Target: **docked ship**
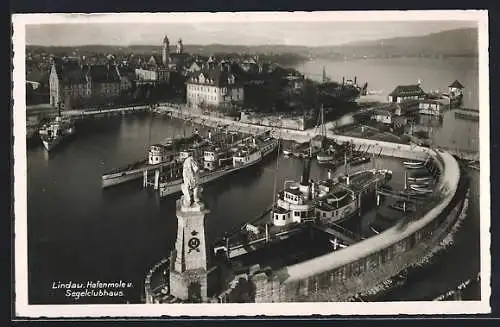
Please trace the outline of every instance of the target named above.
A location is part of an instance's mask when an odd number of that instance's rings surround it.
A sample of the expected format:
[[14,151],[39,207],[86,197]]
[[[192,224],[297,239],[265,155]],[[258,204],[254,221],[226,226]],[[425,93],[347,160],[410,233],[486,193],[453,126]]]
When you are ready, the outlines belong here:
[[327,150],[321,151],[317,154],[317,159],[318,163],[328,163],[334,161],[335,157],[335,152],[333,146],[330,146]]
[[27,117],[26,124],[26,139],[28,142],[33,140],[37,135],[38,137],[39,124],[38,119],[35,117]]
[[109,171],[102,175],[102,188],[104,188],[116,185],[143,177],[144,172],[146,172],[150,169],[152,169],[171,165],[176,162],[175,158],[175,154],[172,149],[171,146],[163,144],[154,144],[149,147],[147,159],[133,163],[132,164]]
[[[210,148],[204,149],[202,157],[200,161],[202,169],[199,176],[199,183],[203,184],[214,181],[228,175],[256,165],[278,148],[278,140],[270,137],[268,132],[261,135],[249,138],[235,146],[227,148],[214,146]],[[180,153],[182,158],[181,162],[168,169],[163,170],[159,183],[159,191],[160,197],[165,197],[175,193],[181,192],[182,178],[182,161],[188,156],[199,157],[194,151],[187,150]]]
[[47,151],[51,151],[55,147],[71,136],[75,133],[75,124],[73,120],[69,118],[64,118],[59,114],[55,119],[44,125],[40,128],[39,133],[41,139],[44,147]]
[[283,241],[300,232],[305,224],[327,229],[333,225],[349,219],[358,213],[362,205],[362,196],[370,190],[374,191],[376,187],[385,185],[392,177],[392,172],[388,170],[375,169],[363,170],[351,175],[347,174],[336,179],[331,178],[330,172],[328,179],[316,182],[309,180],[310,168],[310,159],[306,159],[301,181],[288,183],[282,191],[278,192],[270,212],[270,216],[266,215],[259,217],[256,221],[246,224],[238,231],[227,235],[212,248],[216,254],[223,252],[230,259],[250,253],[275,243]]
[[169,168],[180,162],[184,159],[182,149],[189,148],[196,150],[200,149],[210,143],[210,139],[205,139],[195,132],[192,136],[175,139],[171,139],[161,144],[154,144],[149,146],[147,158],[133,163],[107,172],[102,175],[102,188],[104,188],[116,185],[141,178],[150,171],[159,168]]

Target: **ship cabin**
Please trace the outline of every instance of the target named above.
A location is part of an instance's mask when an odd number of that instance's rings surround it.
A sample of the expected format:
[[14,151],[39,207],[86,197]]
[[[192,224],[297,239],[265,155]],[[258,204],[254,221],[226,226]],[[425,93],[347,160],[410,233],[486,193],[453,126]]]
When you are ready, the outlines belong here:
[[315,216],[322,222],[329,222],[345,218],[349,214],[356,210],[356,203],[354,194],[351,191],[342,189],[342,190],[337,191],[329,194],[325,197],[317,201],[315,208]]
[[219,155],[218,148],[211,148],[213,149],[208,149],[204,151],[203,162],[204,160],[204,169],[211,171],[218,167],[219,159]]
[[148,163],[151,165],[159,164],[165,162],[173,161],[175,159],[173,153],[168,146],[160,144],[155,144],[150,146],[149,150]]
[[276,207],[273,211],[273,218],[272,216],[273,221],[272,222],[274,226],[284,226],[290,223],[291,223],[289,211],[285,209],[280,207]]
[[216,169],[221,166],[225,162],[232,159],[229,155],[230,154],[226,151],[221,150],[221,148],[213,146],[205,150],[203,155],[204,169],[211,171],[215,170]]
[[295,184],[288,187],[278,194],[278,200],[273,211],[273,224],[276,226],[283,226],[292,223],[299,223],[309,221],[314,218],[313,198],[315,191],[312,183],[303,183],[299,184]]
[[250,163],[254,162],[260,159],[262,155],[260,150],[258,148],[254,147],[247,146],[239,149],[238,150],[233,156],[233,166],[236,167],[249,164]]

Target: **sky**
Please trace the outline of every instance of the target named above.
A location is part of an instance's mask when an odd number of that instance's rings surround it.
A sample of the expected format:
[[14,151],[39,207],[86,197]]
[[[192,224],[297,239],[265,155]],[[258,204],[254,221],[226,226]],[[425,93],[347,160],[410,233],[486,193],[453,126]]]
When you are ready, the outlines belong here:
[[233,22],[219,23],[215,22],[193,23],[72,23],[26,25],[26,45],[56,46],[107,45],[127,46],[132,45],[159,45],[167,34],[171,44],[175,44],[180,37],[184,44],[192,44],[203,45],[216,43],[230,45],[253,45],[276,44],[288,45],[315,46],[335,45],[368,40],[374,40],[397,37],[424,35],[441,31],[462,28],[478,27],[475,21],[417,21],[395,22],[258,22]]

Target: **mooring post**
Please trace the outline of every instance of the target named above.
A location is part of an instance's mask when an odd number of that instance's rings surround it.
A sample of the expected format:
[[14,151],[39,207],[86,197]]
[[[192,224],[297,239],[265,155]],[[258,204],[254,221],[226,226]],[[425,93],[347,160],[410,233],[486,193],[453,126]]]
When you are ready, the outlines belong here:
[[147,187],[148,171],[146,170],[144,170],[143,175],[143,187],[145,188]]
[[160,173],[159,169],[156,169],[155,172],[154,188],[156,191],[159,187],[159,181]]
[[362,201],[361,200],[362,194],[360,193],[358,197],[358,214],[360,218],[362,215],[361,209],[361,205]]

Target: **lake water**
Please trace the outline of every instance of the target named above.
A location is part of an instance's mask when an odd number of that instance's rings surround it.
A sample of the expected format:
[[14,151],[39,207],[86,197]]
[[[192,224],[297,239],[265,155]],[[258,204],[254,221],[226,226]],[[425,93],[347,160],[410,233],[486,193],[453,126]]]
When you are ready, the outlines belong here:
[[[439,90],[447,93],[448,87],[454,80],[459,80],[465,87],[462,107],[467,108],[479,109],[479,87],[478,62],[477,58],[451,58],[442,60],[421,58],[402,58],[398,59],[374,59],[343,61],[321,60],[309,61],[295,67],[311,79],[321,80],[324,67],[327,76],[334,81],[341,82],[343,77],[347,80],[357,78],[357,83],[361,85],[368,81],[368,89],[382,92],[380,97],[386,101],[388,95],[398,85],[416,84],[418,80],[422,82],[421,86],[424,91]],[[468,121],[455,117],[455,111],[446,111],[441,121],[428,117],[423,117],[417,121],[420,127],[427,128],[435,146],[470,152],[479,150],[479,122]],[[489,108],[480,108],[484,110],[489,110]]]
[[[49,155],[39,146],[28,150],[28,197],[27,212],[28,230],[29,302],[34,304],[83,303],[138,303],[142,294],[144,277],[151,266],[167,255],[174,245],[177,225],[175,214],[175,197],[163,200],[142,190],[141,181],[102,191],[100,177],[103,172],[144,158],[148,144],[192,132],[193,128],[180,121],[154,117],[152,125],[148,116],[130,116],[95,121],[79,126],[76,137]],[[220,237],[225,232],[257,216],[272,202],[275,186],[280,189],[286,179],[297,179],[301,171],[301,161],[282,158],[269,160],[259,167],[208,185],[204,188],[205,200],[212,213],[207,217],[207,237],[210,242]],[[447,254],[449,258],[419,285],[397,295],[398,299],[411,299],[432,293],[444,292],[453,287],[466,275],[473,275],[478,271],[479,207],[475,206],[468,221],[471,227],[464,228],[454,247]],[[75,301],[65,295],[65,290],[51,288],[54,282],[79,282],[98,281],[107,282],[120,280],[133,283],[133,287],[126,290],[124,298],[85,298]],[[443,71],[434,75],[446,85],[449,79],[459,78],[469,88],[468,81],[447,71],[461,66],[435,65],[434,70],[440,67]],[[387,63],[370,71],[390,71],[390,67],[408,71],[399,59],[395,64]],[[326,172],[313,164],[312,178],[326,178]],[[380,75],[369,76],[366,70],[360,68],[358,76],[370,80],[380,80]],[[408,64],[415,71],[420,71],[411,60]],[[337,70],[332,64],[327,67],[332,72]],[[430,78],[420,74],[425,83]],[[390,160],[383,165],[393,166]],[[458,261],[461,269],[454,269]],[[368,61],[363,61],[361,65],[368,65]]]

